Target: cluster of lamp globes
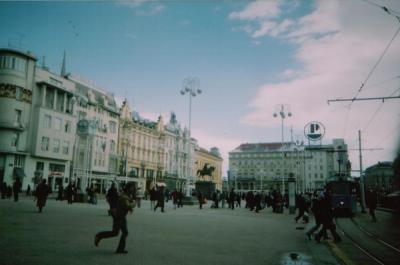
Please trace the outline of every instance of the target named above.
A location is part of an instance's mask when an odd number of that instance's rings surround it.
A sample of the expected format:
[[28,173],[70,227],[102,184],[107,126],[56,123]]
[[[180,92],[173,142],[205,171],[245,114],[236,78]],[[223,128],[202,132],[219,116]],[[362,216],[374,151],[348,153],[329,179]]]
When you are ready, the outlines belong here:
[[183,86],[184,88],[180,91],[181,95],[189,94],[194,97],[202,93],[202,90],[198,88],[200,86],[198,78],[194,77],[195,78],[188,78],[183,81]]
[[[286,116],[286,114],[282,111],[280,111],[279,114],[281,117],[281,118],[285,118]],[[291,111],[290,113],[289,111],[287,114],[288,117],[291,117],[292,115]],[[276,113],[274,113],[273,116],[275,118],[279,115]]]

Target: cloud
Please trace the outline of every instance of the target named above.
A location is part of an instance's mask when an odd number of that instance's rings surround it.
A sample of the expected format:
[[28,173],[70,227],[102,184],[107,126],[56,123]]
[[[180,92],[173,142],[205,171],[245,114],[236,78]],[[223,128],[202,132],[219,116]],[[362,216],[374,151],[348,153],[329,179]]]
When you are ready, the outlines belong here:
[[235,19],[244,20],[256,20],[277,17],[281,12],[279,5],[280,5],[282,1],[274,0],[270,1],[258,0],[257,1],[250,3],[243,11],[237,12],[233,12],[229,14],[229,18],[233,20]]
[[165,5],[161,4],[157,1],[149,0],[134,0],[132,1],[116,1],[117,5],[129,8],[133,10],[136,15],[141,16],[151,16],[156,15],[160,13],[165,9]]
[[[397,100],[381,102],[373,101],[327,104],[327,100],[337,98],[352,98],[356,93],[398,27],[398,22],[380,9],[370,5],[351,1],[316,1],[312,12],[294,21],[285,19],[284,12],[274,10],[275,14],[282,15],[262,20],[260,16],[251,16],[247,8],[229,17],[239,19],[245,23],[258,19],[260,27],[249,33],[250,37],[257,38],[263,36],[278,37],[294,44],[296,49],[293,57],[301,67],[297,69],[287,69],[281,73],[282,82],[263,84],[248,105],[248,113],[240,119],[242,124],[267,128],[277,127],[281,120],[274,119],[272,115],[277,104],[284,103],[290,104],[294,116],[285,120],[285,124],[301,129],[308,121],[315,120],[323,122],[327,129],[327,138],[344,138],[351,148],[357,147],[357,130],[362,130],[363,146],[385,148],[382,152],[369,153],[365,157],[365,165],[384,160],[391,160],[395,145],[399,138],[396,129],[400,126],[399,105]],[[400,47],[400,39],[396,38],[381,63],[371,77],[370,84],[398,75]],[[387,96],[399,87],[399,80],[395,79],[380,86],[362,90],[358,97]],[[353,169],[358,167],[357,153],[350,152]],[[262,14],[263,10],[257,10],[258,14]],[[389,132],[394,132],[387,140]]]

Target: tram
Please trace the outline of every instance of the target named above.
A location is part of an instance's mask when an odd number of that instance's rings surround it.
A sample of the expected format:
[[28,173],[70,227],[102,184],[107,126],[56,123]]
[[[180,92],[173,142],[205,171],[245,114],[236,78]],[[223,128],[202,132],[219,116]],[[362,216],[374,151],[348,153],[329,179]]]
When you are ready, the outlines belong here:
[[351,179],[347,178],[348,179],[341,178],[328,181],[326,187],[327,192],[331,195],[331,204],[333,208],[335,215],[340,215],[342,214],[351,215],[351,216],[355,214],[357,210],[357,189],[358,183]]

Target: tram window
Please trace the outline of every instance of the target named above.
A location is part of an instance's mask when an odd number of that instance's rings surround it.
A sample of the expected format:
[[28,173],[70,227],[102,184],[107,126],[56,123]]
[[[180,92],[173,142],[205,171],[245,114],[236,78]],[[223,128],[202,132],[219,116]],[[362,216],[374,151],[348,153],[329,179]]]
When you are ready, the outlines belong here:
[[348,185],[342,184],[335,184],[331,186],[331,191],[332,189],[333,194],[348,194],[350,192],[349,187]]

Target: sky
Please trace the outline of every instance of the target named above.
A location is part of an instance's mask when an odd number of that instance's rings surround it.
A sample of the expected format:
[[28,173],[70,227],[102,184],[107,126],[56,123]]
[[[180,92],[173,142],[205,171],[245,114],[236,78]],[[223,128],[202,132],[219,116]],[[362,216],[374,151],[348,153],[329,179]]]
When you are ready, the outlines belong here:
[[[228,153],[243,143],[281,142],[281,119],[272,117],[282,103],[293,115],[284,119],[284,140],[304,140],[304,126],[311,121],[320,121],[327,129],[322,143],[329,144],[334,138],[344,138],[348,146],[352,169],[359,170],[358,131],[361,130],[363,148],[372,150],[363,150],[363,169],[380,161],[393,161],[400,144],[400,99],[326,103],[331,99],[400,96],[400,36],[395,35],[400,26],[400,0],[332,0],[328,1],[274,0],[253,1],[237,0],[205,0],[159,1],[140,0],[136,1],[48,1],[44,2],[0,1],[0,46],[33,52],[53,72],[59,74],[65,50],[67,72],[72,72],[90,80],[114,94],[120,104],[126,97],[135,112],[154,121],[161,114],[166,122],[173,110],[182,126],[189,126],[189,98],[180,94],[185,78],[198,77],[202,93],[192,100],[192,137],[196,138],[200,146],[208,149],[214,146],[219,148],[223,157],[223,177],[228,173]],[[388,13],[380,6],[388,7]]]

